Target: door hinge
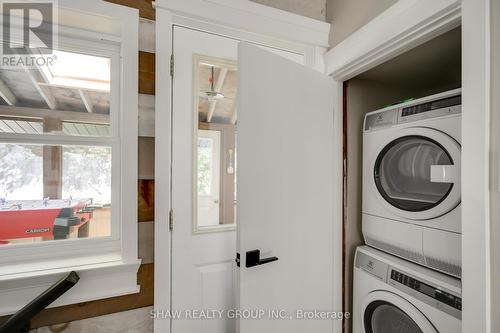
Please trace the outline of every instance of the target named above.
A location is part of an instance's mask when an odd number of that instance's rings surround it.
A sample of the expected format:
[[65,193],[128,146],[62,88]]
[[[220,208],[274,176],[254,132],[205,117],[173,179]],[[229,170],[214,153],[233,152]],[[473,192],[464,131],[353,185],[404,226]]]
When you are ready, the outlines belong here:
[[174,210],[170,209],[169,214],[169,230],[172,231],[173,231],[173,211]]
[[175,55],[171,54],[170,61],[170,74],[172,78],[174,75],[174,56]]

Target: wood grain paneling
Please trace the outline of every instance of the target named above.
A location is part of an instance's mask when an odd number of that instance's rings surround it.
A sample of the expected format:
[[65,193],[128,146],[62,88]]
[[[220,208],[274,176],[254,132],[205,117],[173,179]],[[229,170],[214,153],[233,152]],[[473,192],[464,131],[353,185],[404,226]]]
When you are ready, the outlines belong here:
[[105,1],[134,8],[139,9],[139,16],[146,19],[155,20],[155,11],[152,5],[152,0],[105,0]]
[[139,93],[143,94],[147,94],[154,95],[155,93],[155,54],[147,52],[139,51]]
[[138,222],[148,222],[154,220],[154,180],[138,180]]
[[[153,305],[154,285],[154,268],[153,264],[144,264],[140,266],[138,273],[138,282],[140,285],[140,293],[116,297],[93,301],[58,307],[46,309],[32,319],[31,327],[34,328],[73,321],[132,309]],[[0,323],[7,319],[9,317],[0,317]]]

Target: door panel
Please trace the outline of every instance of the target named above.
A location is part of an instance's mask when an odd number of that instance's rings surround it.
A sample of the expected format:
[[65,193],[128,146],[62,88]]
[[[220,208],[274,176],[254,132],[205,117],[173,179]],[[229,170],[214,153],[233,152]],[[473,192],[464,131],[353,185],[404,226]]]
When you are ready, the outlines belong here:
[[[269,318],[268,314],[259,320],[241,319],[239,323],[240,333],[264,332],[332,332],[332,320],[296,320],[297,310],[333,311],[333,208],[333,155],[334,147],[333,124],[333,81],[328,77],[303,66],[249,44],[240,43],[238,53],[239,75],[238,126],[238,248],[241,258],[241,266],[239,272],[239,309],[286,310],[291,319],[281,320]],[[279,260],[249,268],[245,267],[246,252],[259,248],[262,257],[276,256]]]
[[[239,70],[237,63],[238,41],[236,40],[175,26],[174,31],[174,55],[175,63],[173,83],[172,146],[172,205],[174,220],[171,247],[171,311],[183,311],[180,318],[172,320],[172,333],[234,333],[237,328],[228,311],[235,309],[236,265],[234,261],[236,252],[236,237],[234,215],[235,206],[234,179],[241,164],[236,158],[239,153],[234,148],[236,127],[239,122],[239,110],[236,114],[236,93],[239,89],[238,82]],[[203,320],[188,318],[186,312],[194,310],[223,311],[220,318]],[[304,56],[280,50],[272,51],[293,61],[303,62]],[[200,147],[198,138],[209,140]],[[216,96],[215,91],[219,92],[225,97]],[[200,154],[204,154],[203,161],[199,161]],[[200,171],[200,162],[203,166],[204,173]],[[252,136],[257,137],[260,133],[254,132]],[[210,148],[202,152],[200,148]],[[204,183],[200,185],[200,176]]]
[[[197,103],[199,96],[198,90],[205,90],[205,86],[196,89],[195,84],[200,71],[204,70],[203,84],[207,84],[210,73],[204,68],[200,68],[195,60],[200,56],[205,56],[225,60],[228,64],[237,60],[237,41],[179,27],[174,27],[174,46],[175,72],[173,84],[172,183],[172,204],[174,220],[174,228],[172,232],[171,283],[171,302],[172,310],[190,311],[195,310],[228,310],[234,308],[234,283],[236,266],[234,262],[236,235],[234,228],[216,229],[220,225],[198,226],[198,217],[211,223],[215,220],[219,221],[219,211],[212,205],[208,210],[198,209],[198,195],[200,191],[198,187],[198,138],[210,138],[212,150],[208,149],[206,156],[207,160],[213,167],[208,167],[208,187],[207,194],[213,194],[220,190],[218,176],[214,174],[216,168],[220,171],[220,154],[215,154],[220,147],[220,132],[207,130],[207,126],[201,131],[198,125],[199,115]],[[212,320],[190,319],[184,311],[181,318],[172,320],[172,333],[195,333],[202,332],[215,333],[234,332],[234,321],[228,320],[224,317]],[[214,117],[218,115],[218,107],[214,111]],[[202,134],[198,136],[199,129]]]

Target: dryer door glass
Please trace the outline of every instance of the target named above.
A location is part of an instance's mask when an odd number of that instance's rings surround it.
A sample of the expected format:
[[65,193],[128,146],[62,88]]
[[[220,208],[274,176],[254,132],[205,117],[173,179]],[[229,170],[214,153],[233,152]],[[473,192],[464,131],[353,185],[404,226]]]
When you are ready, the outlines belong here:
[[423,136],[410,135],[398,138],[387,145],[381,152],[376,160],[374,174],[375,182],[379,192],[387,202],[399,209],[416,212],[431,209],[443,201],[451,191],[454,183],[431,182],[431,165],[452,165],[453,161],[450,155],[443,146],[431,139]]
[[418,325],[412,318],[399,308],[392,304],[384,301],[376,301],[368,305],[364,314],[364,325],[366,333],[424,333]]

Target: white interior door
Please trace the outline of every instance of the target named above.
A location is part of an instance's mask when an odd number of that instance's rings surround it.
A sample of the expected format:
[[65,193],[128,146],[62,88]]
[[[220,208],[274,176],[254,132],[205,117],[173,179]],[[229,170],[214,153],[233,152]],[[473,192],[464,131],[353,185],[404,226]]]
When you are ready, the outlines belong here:
[[[259,320],[243,320],[237,325],[234,319],[235,300],[239,300],[239,310],[278,310],[286,310],[295,317],[297,309],[332,311],[332,217],[333,87],[330,79],[299,64],[304,61],[304,55],[243,44],[238,48],[239,41],[175,26],[173,48],[175,63],[173,83],[172,153],[172,206],[174,218],[171,247],[171,310],[180,311],[180,317],[171,321],[172,332],[186,333],[211,332],[217,333],[250,332],[325,332],[333,327],[331,320],[271,320],[268,313]],[[260,249],[262,257],[276,255],[279,261],[250,268],[245,267],[246,251]],[[236,227],[239,231],[239,247],[243,262],[238,271],[234,259],[236,252]],[[237,210],[237,222],[227,220],[225,212]],[[238,175],[238,210],[236,204],[234,174]],[[238,146],[234,147],[237,124]],[[230,141],[225,133],[226,130],[234,136]],[[237,270],[242,284],[237,285]],[[203,319],[208,314],[216,317]]]
[[[240,333],[271,332],[316,332],[333,332],[333,320],[300,319],[301,311],[333,311],[333,200],[342,200],[333,196],[333,156],[334,146],[333,115],[333,81],[329,77],[250,44],[240,43],[238,53],[239,75],[238,126],[238,251],[241,256],[239,274],[239,306],[241,310],[249,309],[276,310],[287,319],[276,319],[267,312],[259,319],[240,319],[239,324]],[[247,268],[248,251],[259,250],[261,259],[276,256],[279,260]]]
[[[238,153],[234,148],[236,126],[239,122],[236,101],[239,71],[237,62],[238,40],[176,26],[173,33],[174,75],[173,79],[172,156],[172,205],[174,220],[171,247],[171,311],[181,311],[180,317],[171,321],[172,333],[235,333],[236,325],[229,310],[235,310],[236,254],[236,228],[234,214],[236,202],[234,177],[241,163],[234,160]],[[303,62],[303,55],[275,49],[271,51],[298,62]],[[207,98],[215,91],[221,92],[224,98]],[[250,135],[255,138],[260,135],[259,130],[264,131],[265,124]],[[270,168],[275,167],[263,161],[257,162]],[[204,319],[203,314],[211,314],[217,317]],[[252,113],[259,114],[250,109],[244,108]],[[227,133],[232,133],[232,138],[228,137]]]

